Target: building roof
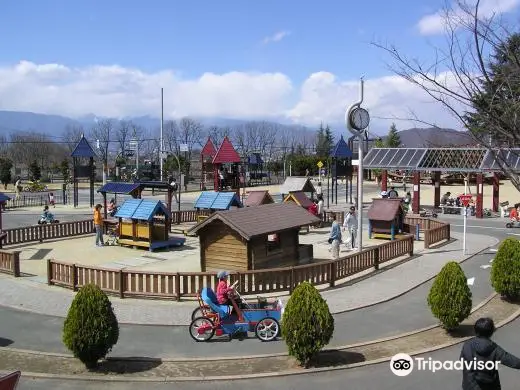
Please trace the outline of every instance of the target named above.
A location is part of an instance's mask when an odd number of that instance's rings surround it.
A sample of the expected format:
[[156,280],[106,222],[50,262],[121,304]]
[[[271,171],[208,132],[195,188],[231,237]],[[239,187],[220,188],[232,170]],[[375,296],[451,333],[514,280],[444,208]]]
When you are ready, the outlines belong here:
[[213,222],[219,220],[234,230],[247,240],[257,236],[266,235],[275,233],[286,230],[314,224],[320,221],[319,219],[307,211],[293,203],[274,203],[253,207],[249,207],[225,211],[219,211],[215,213],[189,230],[189,233],[196,233]]
[[0,193],[0,203],[4,203],[11,199],[10,197],[1,192]]
[[313,202],[309,199],[303,191],[295,191],[290,193],[284,198],[283,202],[294,202],[298,205],[306,209],[312,206]]
[[228,137],[226,136],[214,157],[212,162],[213,164],[236,163],[240,163],[241,161],[240,155],[236,151]]
[[201,156],[204,158],[205,157],[209,157],[213,158],[214,157],[216,153],[216,149],[210,137],[208,137],[208,139],[206,143],[201,152]]
[[104,193],[125,194],[130,194],[140,188],[140,184],[138,183],[113,182],[109,182],[102,186],[96,191],[100,193],[106,192]]
[[342,135],[340,139],[334,147],[332,151],[330,156],[334,158],[352,158],[353,154],[343,137]]
[[208,209],[219,210],[228,210],[231,206],[244,207],[238,196],[235,192],[225,192],[207,191],[203,191],[198,198],[195,203],[194,208]]
[[295,191],[311,192],[311,193],[315,192],[315,188],[310,179],[311,178],[306,177],[290,176],[292,177],[287,177],[284,183],[280,188],[280,194],[288,194]]
[[153,217],[159,213],[165,216],[166,219],[172,219],[165,205],[161,201],[155,200],[129,199],[124,202],[117,211],[115,215],[116,218],[127,218],[150,221],[154,218]]
[[392,221],[398,214],[402,212],[401,203],[401,199],[381,198],[383,199],[374,199],[368,211],[368,220],[387,221]]
[[249,156],[248,157],[248,164],[253,165],[260,165],[264,163],[264,162],[260,154],[261,153],[253,153]]
[[255,191],[250,191],[248,196],[244,202],[244,206],[248,207],[249,206],[258,206],[258,205],[274,203],[274,199],[271,196],[268,191],[264,190],[259,190]]
[[71,157],[76,158],[85,158],[96,157],[96,153],[95,152],[87,140],[83,135],[82,137],[71,154]]

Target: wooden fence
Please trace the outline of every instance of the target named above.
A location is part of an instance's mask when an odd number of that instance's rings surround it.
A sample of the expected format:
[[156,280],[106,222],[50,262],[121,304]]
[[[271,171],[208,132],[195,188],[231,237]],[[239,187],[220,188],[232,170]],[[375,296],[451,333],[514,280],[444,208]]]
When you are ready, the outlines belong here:
[[[173,299],[179,300],[183,297],[193,297],[204,287],[216,288],[218,281],[215,273],[174,273],[112,269],[99,267],[92,267],[61,262],[49,259],[47,263],[48,284],[61,286],[75,290],[89,283],[94,283],[107,293],[115,294],[122,298],[129,297],[139,297]],[[243,295],[251,295],[290,291],[303,281],[308,281],[317,286],[322,285],[334,286],[341,280],[372,268],[378,269],[380,264],[403,256],[412,256],[414,240],[412,235],[357,252],[340,259],[291,267],[230,273],[231,279],[239,281],[239,292]]]
[[16,277],[20,277],[20,251],[0,251],[0,272],[10,274]]
[[55,224],[47,224],[16,228],[3,230],[3,233],[6,234],[5,238],[2,242],[3,245],[12,245],[37,241],[42,242],[45,240],[62,238],[90,234],[94,232],[93,219],[78,221],[66,222]]
[[208,216],[212,213],[208,210],[181,210],[179,211],[172,211],[172,224],[177,224],[189,222],[198,222],[198,216]]
[[438,220],[416,216],[406,216],[404,220],[405,231],[413,235],[418,224],[420,231],[424,232],[424,247],[427,249],[436,244],[445,240],[449,240],[451,236],[450,224]]

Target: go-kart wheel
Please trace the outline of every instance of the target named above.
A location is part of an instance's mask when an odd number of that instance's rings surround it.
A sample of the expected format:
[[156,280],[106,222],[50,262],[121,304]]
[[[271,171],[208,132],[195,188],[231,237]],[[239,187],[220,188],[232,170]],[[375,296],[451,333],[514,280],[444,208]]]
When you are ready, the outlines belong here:
[[[199,308],[194,309],[192,313],[191,318],[192,321],[197,318],[200,317],[204,317],[203,311],[202,308],[198,307]],[[210,311],[212,310],[208,307],[210,306],[206,306],[204,307],[206,311]]]
[[200,342],[208,341],[214,336],[215,332],[214,323],[209,318],[205,317],[197,317],[191,322],[189,330],[190,331],[190,335],[195,341]]
[[506,223],[506,228],[512,228],[513,226],[513,224],[511,223]]
[[256,324],[255,329],[255,336],[263,342],[267,342],[275,340],[279,336],[280,332],[280,326],[278,322],[273,318],[269,317],[265,317]]
[[435,213],[433,213],[432,216],[433,218],[437,218],[439,216]]

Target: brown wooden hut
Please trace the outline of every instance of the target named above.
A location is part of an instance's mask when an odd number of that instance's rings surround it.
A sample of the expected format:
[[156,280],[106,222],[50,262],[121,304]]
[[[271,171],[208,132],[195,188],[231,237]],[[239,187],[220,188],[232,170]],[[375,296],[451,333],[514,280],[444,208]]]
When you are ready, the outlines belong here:
[[390,238],[394,240],[396,235],[402,232],[404,213],[403,209],[401,205],[402,200],[400,199],[382,198],[384,199],[374,199],[368,211],[369,229],[369,237],[382,238]]
[[284,198],[283,202],[285,203],[292,202],[302,207],[307,210],[307,209],[313,205],[313,201],[309,198],[307,196],[303,191],[294,191],[290,193]]
[[248,207],[249,206],[256,206],[266,204],[270,204],[275,203],[273,198],[271,196],[268,191],[264,190],[258,190],[256,191],[250,191],[245,201],[244,202],[244,206]]
[[208,272],[221,270],[234,271],[242,271],[291,266],[310,261],[312,257],[312,245],[305,245],[299,244],[299,231],[301,227],[316,224],[320,220],[294,203],[274,203],[250,207],[216,212],[189,230],[187,234],[197,234],[200,240],[201,266],[201,272]]

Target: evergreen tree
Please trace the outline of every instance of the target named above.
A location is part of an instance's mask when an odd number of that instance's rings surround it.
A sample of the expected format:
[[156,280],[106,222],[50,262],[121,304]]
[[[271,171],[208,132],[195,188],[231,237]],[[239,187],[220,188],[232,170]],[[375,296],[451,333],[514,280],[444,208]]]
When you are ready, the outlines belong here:
[[3,185],[4,185],[4,189],[7,189],[7,185],[11,182],[12,179],[11,170],[13,166],[12,161],[9,159],[4,158],[0,158],[0,180]]
[[401,140],[396,127],[395,123],[392,123],[389,132],[385,141],[385,146],[391,148],[397,148],[401,146]]
[[41,170],[36,160],[34,160],[29,166],[28,168],[30,176],[30,180],[32,181],[36,181],[40,180],[41,176]]
[[332,150],[334,146],[334,137],[330,128],[328,124],[325,129],[325,140],[324,145],[326,152],[326,157],[329,157]]

